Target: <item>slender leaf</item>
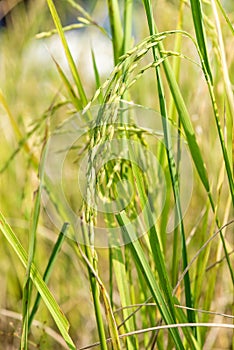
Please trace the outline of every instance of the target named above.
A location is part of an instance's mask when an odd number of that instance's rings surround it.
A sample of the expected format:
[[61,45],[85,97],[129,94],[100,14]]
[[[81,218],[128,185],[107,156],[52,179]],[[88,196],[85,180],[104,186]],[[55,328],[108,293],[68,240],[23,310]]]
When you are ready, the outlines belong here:
[[[48,283],[53,267],[55,263],[56,258],[60,250],[65,237],[66,232],[69,224],[68,223],[64,223],[60,233],[51,253],[46,269],[43,276],[43,280],[47,283]],[[35,315],[38,309],[41,297],[41,296],[38,292],[31,312],[29,318],[28,325],[29,329],[33,321]]]
[[122,54],[123,36],[123,32],[121,22],[119,7],[118,1],[116,0],[108,0],[108,7],[110,23],[112,36],[112,43],[113,47],[114,59],[116,65],[119,59],[119,58]]
[[[34,284],[41,296],[52,316],[69,348],[70,349],[75,350],[76,348],[73,342],[68,333],[69,324],[65,316],[61,310],[47,286],[43,280],[37,268],[33,262],[31,266],[30,276]],[[3,234],[17,255],[24,267],[27,268],[28,256],[17,237],[9,225],[1,212],[0,213],[0,229]]]
[[61,22],[54,4],[52,0],[47,0],[48,5],[53,19],[57,30],[61,40],[67,59],[67,61],[69,65],[71,73],[78,90],[83,107],[87,104],[88,101],[81,80],[76,66],[73,58],[70,51],[63,29]]
[[212,73],[210,67],[209,59],[205,37],[205,32],[203,24],[203,17],[204,17],[202,12],[201,1],[199,0],[190,0],[191,8],[193,19],[194,26],[196,34],[198,46],[199,46],[206,69],[212,83],[213,79],[212,78]]
[[[145,280],[151,292],[154,299],[163,318],[167,324],[174,323],[174,319],[166,303],[158,286],[152,271],[147,261],[139,241],[136,236],[129,224],[129,221],[124,211],[119,214],[116,214],[116,217],[119,224],[123,233],[131,243],[129,245],[134,259],[139,266],[145,278]],[[180,336],[178,331],[174,332],[171,328],[170,332],[174,340],[177,349],[184,349]]]

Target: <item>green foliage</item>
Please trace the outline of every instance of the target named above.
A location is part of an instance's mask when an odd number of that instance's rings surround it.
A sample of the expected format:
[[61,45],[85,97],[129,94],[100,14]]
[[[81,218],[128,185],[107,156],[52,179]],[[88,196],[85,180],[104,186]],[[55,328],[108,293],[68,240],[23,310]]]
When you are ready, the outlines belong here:
[[[11,318],[16,327],[16,319],[20,320],[20,349],[31,349],[38,345],[42,349],[54,348],[87,349],[97,345],[103,350],[112,349],[193,349],[212,348],[214,341],[219,349],[232,347],[233,293],[234,276],[233,261],[233,162],[233,120],[234,106],[232,72],[233,16],[219,0],[157,1],[114,0],[87,2],[68,0],[58,5],[54,0],[39,0],[35,6],[14,6],[7,28],[1,29],[0,72],[1,151],[0,182],[1,207],[0,218],[1,267],[0,280],[3,289],[0,314]],[[184,148],[188,154],[194,171],[190,178],[184,175]],[[185,209],[183,206],[183,188],[192,195]],[[59,146],[48,163],[48,158],[57,136]],[[81,189],[77,190],[77,171],[83,171]],[[105,42],[108,53],[107,61],[101,61],[104,48],[98,46]],[[71,45],[71,34],[77,47],[81,48],[78,58]],[[64,13],[71,13],[74,19],[65,24]],[[57,178],[61,178],[64,197],[60,195]],[[46,326],[40,334],[35,326],[45,322]],[[38,50],[49,45],[50,54]],[[7,334],[7,328],[1,324],[0,333]],[[166,189],[163,197],[160,191],[164,183]],[[53,39],[58,50],[53,52]],[[104,70],[112,64],[112,72]],[[156,157],[158,168],[151,160]]]

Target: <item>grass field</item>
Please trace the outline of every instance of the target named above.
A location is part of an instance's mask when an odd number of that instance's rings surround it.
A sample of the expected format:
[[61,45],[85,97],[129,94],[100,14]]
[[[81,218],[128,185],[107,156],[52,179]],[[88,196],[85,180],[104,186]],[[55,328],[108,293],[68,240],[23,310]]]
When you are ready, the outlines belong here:
[[166,349],[234,349],[234,229],[233,207],[234,199],[233,165],[234,67],[234,3],[230,0],[159,0],[55,1],[36,0],[27,3],[2,0],[0,4],[0,17],[7,13],[6,26],[0,29],[1,48],[0,53],[0,240],[0,349],[129,349]]

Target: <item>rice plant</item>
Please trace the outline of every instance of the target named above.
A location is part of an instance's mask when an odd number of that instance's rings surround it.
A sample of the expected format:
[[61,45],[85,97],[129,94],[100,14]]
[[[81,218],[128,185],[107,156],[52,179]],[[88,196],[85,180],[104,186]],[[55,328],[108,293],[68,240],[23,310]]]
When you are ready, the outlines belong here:
[[1,117],[1,160],[0,167],[1,189],[0,225],[1,239],[1,300],[0,347],[27,349],[162,349],[234,349],[233,324],[234,311],[233,218],[234,189],[233,180],[233,118],[234,112],[233,79],[234,9],[232,1],[206,0],[160,0],[156,2],[149,0],[66,1],[40,0],[25,5],[21,2],[11,7],[8,1],[0,2],[0,14],[6,15],[6,27],[1,29],[1,88],[0,93]]

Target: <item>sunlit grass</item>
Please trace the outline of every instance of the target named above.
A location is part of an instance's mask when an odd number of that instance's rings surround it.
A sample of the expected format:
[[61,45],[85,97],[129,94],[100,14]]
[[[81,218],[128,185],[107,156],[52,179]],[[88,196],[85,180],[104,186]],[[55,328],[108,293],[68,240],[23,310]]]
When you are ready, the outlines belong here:
[[[62,5],[50,0],[25,9],[21,6],[14,9],[10,25],[1,31],[0,73],[1,153],[0,171],[1,199],[0,215],[1,245],[1,277],[2,293],[0,314],[4,322],[0,330],[5,337],[1,344],[12,343],[12,348],[31,349],[38,345],[41,349],[88,348],[95,344],[101,349],[224,349],[233,347],[233,284],[234,280],[233,259],[233,118],[234,108],[233,85],[233,11],[231,2],[223,3],[214,0],[204,3],[199,0],[171,2],[161,0],[157,2],[128,0],[121,2],[113,0],[95,2],[85,9],[79,3],[69,0]],[[61,196],[56,178],[60,176],[60,166],[66,168],[61,174],[66,201],[75,214],[78,224],[74,224]],[[185,176],[184,148],[191,160],[193,175]],[[100,63],[99,39],[106,43],[107,61]],[[192,194],[185,212],[183,206],[183,189]],[[83,170],[83,193],[78,187],[76,174]],[[59,140],[51,157],[49,140],[56,140],[56,134]],[[77,58],[71,43],[83,46]],[[60,154],[66,154],[66,163],[55,164]],[[151,156],[156,157],[161,170],[152,165]],[[104,210],[100,213],[97,193],[101,196]],[[72,15],[72,23],[66,23],[64,13]],[[161,201],[164,206],[161,214],[155,220]],[[105,228],[104,240],[100,235],[99,227]],[[166,187],[165,197],[161,194],[163,183]],[[174,230],[168,234],[169,221]],[[11,321],[14,332],[7,331]],[[109,145],[119,139],[114,149]],[[87,155],[87,166],[81,165]],[[116,229],[117,235],[111,234],[111,229]],[[54,171],[54,178],[50,178],[50,171]],[[109,210],[113,201],[115,210]],[[49,199],[49,204],[45,205],[45,198]]]

